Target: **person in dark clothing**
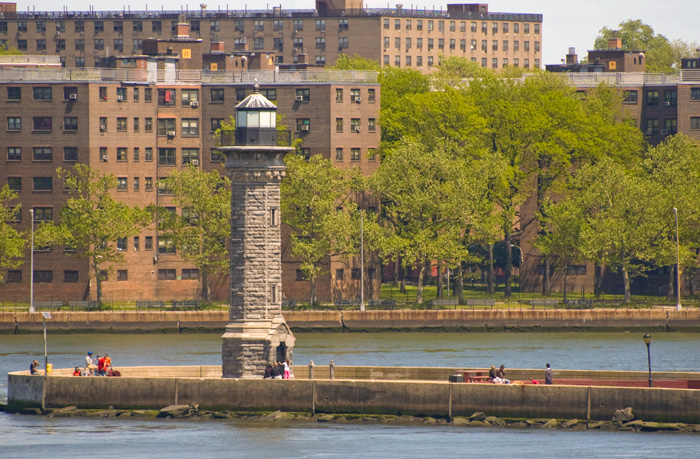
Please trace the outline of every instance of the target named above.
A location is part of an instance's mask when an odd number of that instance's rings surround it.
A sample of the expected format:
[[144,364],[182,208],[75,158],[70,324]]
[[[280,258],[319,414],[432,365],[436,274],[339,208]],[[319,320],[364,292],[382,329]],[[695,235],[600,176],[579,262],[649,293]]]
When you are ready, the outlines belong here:
[[506,384],[510,384],[510,382],[505,376],[505,366],[503,365],[502,364],[497,372],[497,378],[498,378]]
[[30,374],[34,375],[35,374],[38,372],[37,367],[38,369],[39,363],[37,360],[34,360],[30,365]]
[[271,379],[272,377],[272,366],[271,364],[267,364],[266,369],[265,367],[264,378],[262,379]]
[[496,366],[491,366],[489,373],[489,381],[492,382],[497,378],[497,371],[495,367]]
[[545,384],[547,385],[551,385],[552,383],[553,375],[552,370],[549,363],[546,364],[545,377]]
[[271,371],[272,379],[282,379],[283,371],[281,366],[278,361],[272,368]]

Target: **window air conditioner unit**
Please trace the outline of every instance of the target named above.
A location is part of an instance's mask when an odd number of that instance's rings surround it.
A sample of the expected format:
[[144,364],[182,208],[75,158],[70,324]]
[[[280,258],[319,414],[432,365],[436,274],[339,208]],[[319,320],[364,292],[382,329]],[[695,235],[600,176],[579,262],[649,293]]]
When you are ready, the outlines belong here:
[[105,130],[106,132],[107,128],[106,124],[100,124],[100,131],[104,132]]
[[196,167],[200,166],[199,165],[199,160],[197,159],[192,159],[191,162],[192,165]]
[[355,126],[354,129],[355,132],[359,133],[361,129],[360,126]]
[[167,136],[170,137],[175,137],[175,131],[173,130],[169,131],[167,131]]
[[661,132],[662,135],[669,135],[669,133],[670,133],[668,129],[662,129]]
[[77,100],[78,98],[78,94],[76,93],[72,93],[70,94],[69,95],[69,100]]
[[300,130],[303,131],[308,131],[310,130],[310,126],[305,124],[306,125],[301,125]]
[[361,101],[361,97],[355,97],[355,100],[354,101],[359,104]]
[[296,99],[295,97],[296,102],[303,102],[304,99],[303,96],[296,96]]
[[101,154],[101,161],[106,162],[108,161],[108,156],[107,154],[103,154],[102,156]]
[[671,106],[671,102],[669,101],[665,101],[664,104],[665,107],[667,107]]
[[193,108],[197,108],[199,107],[199,103],[198,100],[194,100],[190,102],[190,106]]
[[648,136],[651,136],[653,133],[653,131],[651,130],[646,130],[645,134]]
[[116,100],[120,102],[124,100],[124,97],[121,95],[117,95],[116,98]]

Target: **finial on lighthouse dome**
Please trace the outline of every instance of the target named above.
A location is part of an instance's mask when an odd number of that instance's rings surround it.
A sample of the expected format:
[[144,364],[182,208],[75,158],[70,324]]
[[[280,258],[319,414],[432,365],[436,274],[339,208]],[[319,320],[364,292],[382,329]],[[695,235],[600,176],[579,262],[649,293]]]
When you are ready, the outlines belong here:
[[259,93],[260,91],[260,86],[257,78],[255,78],[254,91],[254,93]]

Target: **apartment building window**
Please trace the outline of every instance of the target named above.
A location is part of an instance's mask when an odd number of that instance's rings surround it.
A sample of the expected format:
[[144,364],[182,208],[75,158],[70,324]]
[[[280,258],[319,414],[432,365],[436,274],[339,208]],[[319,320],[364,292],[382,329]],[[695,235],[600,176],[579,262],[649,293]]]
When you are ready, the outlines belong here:
[[439,40],[438,38],[438,49],[443,50],[444,50],[445,45],[444,44],[444,39],[440,38]]
[[114,21],[113,24],[113,32],[121,34],[122,32],[123,34],[123,22],[121,21]]
[[146,118],[144,118],[144,128],[145,132],[149,133],[153,131],[152,120],[152,118],[148,117]]
[[659,124],[658,119],[647,119],[646,126],[646,135],[655,135],[659,133]]
[[432,50],[434,47],[434,39],[430,38],[428,38],[428,51]]
[[39,33],[45,33],[46,31],[46,22],[44,21],[37,21],[36,24],[36,31]]
[[481,45],[481,50],[485,52],[487,51],[487,40],[482,40]]
[[36,50],[39,51],[45,51],[46,49],[46,40],[44,39],[37,39],[36,42]]
[[33,279],[34,283],[53,283],[53,271],[49,270],[35,270],[33,274]]
[[118,147],[117,150],[117,161],[120,162],[124,162],[128,161],[128,157],[127,148],[125,147]]
[[127,130],[127,118],[120,118],[122,117],[116,119],[116,127],[118,132],[126,132]]
[[456,40],[454,39],[450,39],[449,43],[449,47],[451,50],[455,50],[456,48]]
[[41,117],[33,117],[33,131],[52,131],[52,117],[47,117],[43,116]]
[[117,270],[117,281],[127,281],[128,279],[128,270]]
[[[145,177],[144,182],[144,190],[148,192],[153,191],[153,178],[151,177]],[[146,243],[148,243],[148,236],[146,239]],[[148,244],[145,245],[148,246]]]
[[107,101],[107,88],[105,87],[99,87],[98,91],[99,95],[99,100],[102,101]]
[[432,56],[428,56],[427,62],[427,66],[430,67],[432,67],[434,64],[434,57]]
[[628,104],[637,104],[638,96],[637,90],[628,90],[630,91],[625,91],[623,94],[623,103]]
[[520,24],[518,23],[514,23],[513,26],[513,33],[519,33]]
[[176,270],[174,269],[159,269],[158,272],[158,279],[161,280],[174,280],[176,277]]
[[276,31],[283,31],[284,29],[284,22],[281,20],[274,20],[273,23],[273,30]]
[[412,64],[412,57],[410,55],[406,55],[405,58],[405,65],[406,67],[410,67]]
[[421,67],[422,65],[422,56],[417,56],[416,59],[416,66]]
[[401,65],[401,56],[397,55],[395,55],[395,59],[394,64],[395,67],[400,67]]
[[100,150],[99,159],[100,157],[100,161],[107,162],[108,160],[108,151],[107,147],[100,147],[99,152]]
[[508,23],[504,23],[500,26],[502,27],[502,32],[504,33],[508,33],[509,31],[509,25]]
[[7,157],[8,161],[20,161],[21,159],[21,155],[22,151],[21,147],[8,147],[8,153]]
[[94,24],[94,31],[95,33],[99,33],[104,32],[104,22],[102,21],[96,21],[92,24]]
[[360,122],[361,122],[360,118],[351,118],[351,122],[350,126],[351,132],[360,132]]
[[389,65],[390,61],[390,59],[389,55],[384,55],[383,58],[383,65]]
[[9,101],[16,102],[21,101],[21,87],[7,87],[7,101]]
[[[140,188],[140,178],[138,177],[133,177],[133,190],[134,192],[138,192]],[[138,237],[136,237],[134,241],[135,243],[135,249],[138,250]]]
[[513,42],[513,50],[516,52],[520,51],[519,50],[519,40],[518,42],[517,40]]
[[304,88],[300,89],[296,89],[296,96],[297,100],[302,102],[307,103],[310,101],[310,89]]
[[494,51],[498,51],[498,40],[492,40],[492,50]]
[[324,55],[316,55],[315,58],[315,63],[318,65],[325,65],[326,61],[326,59]]
[[140,124],[138,116],[133,119],[133,130],[134,132],[138,132],[140,128],[139,124]]
[[444,21],[438,21],[438,31],[443,32],[444,32]]
[[73,147],[64,147],[64,161],[67,162],[73,162],[78,161],[78,147],[77,147],[71,146]]
[[675,107],[677,104],[677,90],[665,90],[664,93],[664,106],[669,107]]
[[63,130],[66,131],[77,131],[78,129],[78,118],[76,117],[64,117],[64,123]]
[[348,19],[339,19],[338,21],[339,31],[348,30],[349,28],[349,24]]
[[220,128],[224,120],[223,118],[211,118],[210,121],[210,132],[214,132]]
[[326,29],[326,21],[323,19],[318,19],[315,21],[316,27],[316,31],[325,31]]
[[85,66],[85,57],[75,57],[75,67],[78,68],[84,68]]
[[371,103],[375,103],[376,101],[376,90],[372,88],[368,89],[368,102]]
[[508,51],[509,46],[509,42],[507,40],[503,40],[502,43],[502,47],[503,51]]
[[158,89],[158,106],[171,106],[175,105],[176,93],[176,89]]
[[337,161],[343,161],[343,148],[336,148],[335,159]]
[[25,51],[28,49],[27,40],[25,39],[18,39],[17,42],[17,49],[21,51]]
[[22,177],[8,177],[8,186],[10,190],[18,192],[22,190]]
[[199,269],[182,269],[182,279],[195,279],[193,280],[199,279]]
[[325,37],[317,37],[316,40],[316,49],[325,49],[326,45],[326,41]]
[[353,161],[360,161],[360,148],[351,148],[351,153],[350,160]]
[[158,125],[157,136],[173,136],[175,129],[175,119],[171,118],[158,118]]
[[487,34],[488,32],[488,26],[487,22],[482,22],[481,25],[481,31],[483,34]]
[[309,131],[310,129],[310,119],[308,118],[297,118],[296,121],[296,130],[297,132],[304,131]]
[[175,148],[158,148],[158,165],[163,166],[176,166],[176,157]]
[[74,24],[74,32],[77,33],[84,33],[85,29],[85,26],[83,21],[75,21]]
[[254,40],[254,49],[264,49],[264,38],[262,37],[255,37]]
[[646,94],[647,98],[647,102],[646,105],[649,106],[656,106],[658,105],[659,95],[659,91],[657,90],[647,90]]
[[338,133],[342,133],[343,131],[343,118],[336,118],[336,132]]
[[295,48],[302,49],[303,47],[303,38],[301,37],[295,37],[297,38],[293,38],[293,47]]
[[12,116],[7,118],[7,130],[10,131],[20,131],[21,129],[21,117],[14,117]]
[[691,100],[700,100],[700,87],[696,87],[698,88],[691,88]]
[[264,30],[264,21],[262,20],[255,20],[254,23],[254,31],[257,32],[263,32]]
[[534,41],[534,48],[535,52],[539,52],[540,50],[540,42],[538,41]]
[[148,103],[152,102],[152,88],[144,88],[144,101]]
[[384,18],[383,21],[383,28],[387,30],[390,29],[390,20],[388,18]]
[[427,28],[428,32],[430,32],[434,30],[434,24],[433,20],[428,20],[427,23]]
[[690,120],[690,129],[693,130],[700,130],[700,117],[691,117]]
[[139,162],[140,160],[140,148],[138,147],[134,147],[133,154],[133,161],[135,162]]
[[199,148],[182,148],[182,165],[189,164],[193,164],[193,161],[199,162]]
[[[405,40],[405,49],[407,50],[411,49],[412,45],[412,39],[409,37],[408,36]],[[397,48],[399,47],[398,45]]]
[[294,19],[293,22],[293,27],[295,30],[296,31],[301,31],[304,29],[303,26],[303,20],[299,19]]
[[225,158],[225,156],[218,150],[214,148],[213,147],[210,151],[210,161],[213,163],[219,163],[224,162]]
[[273,49],[280,51],[283,51],[284,47],[284,39],[280,37],[281,38],[273,38]]
[[127,191],[127,177],[118,177],[117,180],[117,191],[121,191],[123,192]]
[[33,96],[34,100],[49,101],[49,103],[52,99],[52,87],[33,87]]
[[145,149],[144,160],[147,162],[152,162],[153,160],[153,148],[151,147],[145,147]]
[[529,59],[527,58],[524,59],[523,67],[527,69],[531,67],[530,66]]
[[38,222],[41,221],[53,221],[53,209],[50,207],[34,207],[34,221]]
[[376,130],[376,123],[375,118],[369,118],[368,121],[368,131],[371,132],[375,132]]
[[485,57],[481,59],[481,66],[482,68],[486,68],[487,66],[487,57],[486,59]]
[[664,132],[661,134],[668,135],[672,135],[676,133],[677,133],[677,119],[675,118],[664,119]]
[[220,103],[224,102],[224,89],[222,88],[212,88],[210,91],[210,99],[212,103]]
[[181,102],[182,106],[190,106],[192,102],[198,102],[199,96],[199,89],[181,89]]
[[200,21],[196,20],[191,20],[190,23],[190,31],[198,34],[199,33],[201,28],[200,25]]
[[[176,252],[175,246],[173,242],[170,238],[159,236],[158,239],[158,254],[175,254]],[[173,272],[176,270],[172,270]],[[174,278],[174,274],[173,276],[172,278]]]
[[497,69],[498,67],[498,59],[496,58],[492,58],[492,67],[493,69]]
[[338,41],[339,43],[339,49],[347,49],[349,46],[349,39],[346,37],[339,37]]
[[114,39],[113,42],[113,46],[115,51],[123,52],[124,48],[123,41],[123,39]]
[[[160,34],[162,31],[162,25],[161,21],[153,21],[151,22],[151,26],[152,32],[154,32]],[[139,26],[140,29],[141,27],[141,22],[138,22]],[[136,23],[134,23],[134,29],[136,29]],[[138,30],[133,30],[136,31]]]

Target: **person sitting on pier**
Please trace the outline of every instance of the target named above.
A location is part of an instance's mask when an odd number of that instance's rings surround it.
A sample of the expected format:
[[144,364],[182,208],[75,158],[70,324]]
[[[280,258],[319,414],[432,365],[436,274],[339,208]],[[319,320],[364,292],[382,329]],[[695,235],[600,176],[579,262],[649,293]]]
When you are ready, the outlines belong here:
[[108,354],[105,354],[104,359],[104,367],[103,369],[106,374],[112,370],[112,363],[111,359]]
[[37,360],[33,360],[33,361],[30,365],[30,374],[33,375],[37,373],[38,371],[37,369],[39,365],[39,363]]
[[264,375],[263,379],[271,379],[272,377],[272,365],[268,363],[265,369]]
[[272,377],[272,379],[283,379],[283,372],[281,364],[278,361],[273,367],[271,371]]
[[80,367],[76,366],[74,369],[73,376],[82,376],[82,371],[81,373]]
[[105,358],[98,355],[97,358],[97,368],[95,374],[98,376],[104,376],[105,374],[104,363],[105,365]]
[[94,364],[92,356],[92,351],[88,351],[88,352],[85,358],[86,365],[85,366],[85,371],[87,376],[92,375],[94,374],[94,370],[98,368]]
[[510,384],[509,380],[505,378],[505,366],[501,365],[498,371],[496,376],[497,380],[499,383]]
[[495,366],[492,365],[489,372],[489,377],[488,381],[490,382],[494,382],[497,377],[497,371],[495,367]]

